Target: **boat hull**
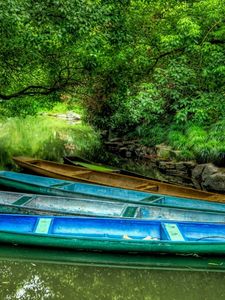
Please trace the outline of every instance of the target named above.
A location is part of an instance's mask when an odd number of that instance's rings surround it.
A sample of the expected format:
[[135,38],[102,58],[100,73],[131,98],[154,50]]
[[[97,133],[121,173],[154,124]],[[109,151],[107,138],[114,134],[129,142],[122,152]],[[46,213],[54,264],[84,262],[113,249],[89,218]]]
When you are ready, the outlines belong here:
[[26,192],[32,192],[32,193],[65,197],[69,197],[80,200],[107,201],[113,201],[139,205],[174,208],[178,208],[191,210],[219,212],[225,212],[225,205],[221,203],[193,199],[181,198],[170,196],[164,196],[136,191],[89,184],[68,181],[64,181],[57,179],[25,174],[6,171],[0,171],[0,184],[5,186],[10,189]]
[[32,235],[6,232],[0,232],[0,242],[6,244],[12,244],[32,246],[41,247],[56,248],[61,249],[70,249],[78,251],[97,251],[121,253],[130,253],[137,254],[135,253],[146,254],[160,254],[187,255],[219,255],[225,256],[225,243],[202,243],[200,244],[196,242],[188,243],[179,243],[177,242],[172,244],[167,242],[153,242],[149,243],[124,241],[109,241],[105,242],[97,239],[92,239],[90,240],[86,239],[66,238],[60,237],[36,236]]
[[66,180],[76,181],[115,187],[158,194],[175,196],[187,198],[209,200],[207,201],[225,202],[225,195],[221,195],[212,193],[179,186],[146,179],[132,177],[119,174],[103,172],[91,171],[84,168],[79,167],[60,164],[48,161],[31,159],[33,158],[15,157],[17,158],[13,158],[16,163],[24,169],[28,170],[40,175]]
[[162,220],[160,219],[178,221],[213,222],[220,222],[225,223],[225,205],[219,205],[223,209],[216,211],[210,211],[198,209],[199,210],[163,206],[149,205],[144,205],[140,203],[134,204],[130,203],[130,204],[120,201],[98,200],[79,198],[60,197],[41,195],[27,194],[23,194],[8,192],[0,192],[0,213],[19,214],[28,214],[33,215],[37,214],[44,215],[67,215],[115,218],[124,218],[148,220]]
[[94,251],[149,254],[154,253],[180,254],[225,255],[225,224],[196,223],[190,222],[150,221],[94,218],[60,217],[47,216],[45,217],[20,215],[0,215],[0,242],[4,243],[53,248],[68,249],[79,251]]

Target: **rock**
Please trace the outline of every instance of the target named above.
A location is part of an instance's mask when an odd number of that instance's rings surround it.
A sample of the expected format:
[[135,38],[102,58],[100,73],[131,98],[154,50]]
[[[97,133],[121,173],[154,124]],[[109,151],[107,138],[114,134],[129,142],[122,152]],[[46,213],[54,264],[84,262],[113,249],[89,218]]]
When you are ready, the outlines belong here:
[[191,175],[192,181],[195,188],[199,189],[203,189],[202,184],[202,174],[204,169],[206,165],[204,164],[200,164],[202,165],[196,165],[194,169],[192,170]]
[[161,145],[156,145],[156,153],[157,157],[161,159],[168,160],[170,157],[171,152],[172,148],[163,144],[159,144]]
[[69,119],[76,120],[81,120],[81,116],[78,114],[74,112],[69,111],[67,114],[67,118]]
[[70,111],[66,113],[42,113],[42,115],[47,116],[53,117],[61,119],[66,120],[71,123],[73,124],[74,123],[81,120],[81,116],[78,114],[74,112]]
[[192,180],[195,187],[210,191],[217,192],[225,192],[225,172],[224,170],[217,167],[211,163],[207,163],[209,164],[204,164],[198,165],[193,169],[192,174]]
[[132,158],[133,159],[141,159],[145,169],[154,170],[157,174],[156,178],[160,178],[160,180],[176,184],[180,184],[185,186],[194,187],[198,189],[203,189],[215,192],[225,192],[225,169],[219,168],[212,163],[197,165],[195,161],[177,161],[170,158],[179,154],[178,152],[171,154],[174,151],[169,147],[163,144],[158,145],[154,148],[149,148],[138,143],[138,140],[130,140],[130,141],[119,138],[115,138],[105,142],[107,150],[115,154],[117,154],[126,159]]
[[203,183],[207,178],[213,174],[217,173],[218,172],[218,168],[214,165],[212,163],[208,163],[207,165],[206,163],[201,176],[202,178]]
[[213,174],[207,177],[204,182],[203,185],[203,187],[207,190],[215,192],[225,192],[225,173],[218,172],[218,173]]

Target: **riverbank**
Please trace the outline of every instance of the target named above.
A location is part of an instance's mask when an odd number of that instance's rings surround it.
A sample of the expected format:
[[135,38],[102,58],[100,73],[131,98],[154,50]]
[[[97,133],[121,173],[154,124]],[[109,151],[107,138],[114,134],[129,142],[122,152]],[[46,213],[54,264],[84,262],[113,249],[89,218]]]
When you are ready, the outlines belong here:
[[174,150],[170,147],[161,144],[154,147],[148,147],[141,145],[137,140],[127,141],[129,140],[124,141],[120,139],[116,139],[105,142],[106,150],[120,157],[120,162],[123,166],[123,168],[138,172],[144,175],[170,183],[178,184],[198,189],[210,191],[218,193],[225,193],[225,167],[220,167],[210,163],[199,164],[196,160],[185,161],[179,160],[179,151]]

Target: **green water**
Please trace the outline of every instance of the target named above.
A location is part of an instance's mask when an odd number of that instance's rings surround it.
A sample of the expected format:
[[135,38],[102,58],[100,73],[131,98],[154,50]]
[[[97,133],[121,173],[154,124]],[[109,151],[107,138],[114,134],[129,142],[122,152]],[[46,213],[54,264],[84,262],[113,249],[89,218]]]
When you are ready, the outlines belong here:
[[176,271],[156,270],[142,270],[88,266],[82,266],[33,262],[12,261],[2,260],[0,263],[0,299],[14,299],[30,299],[34,300],[39,299],[43,300],[48,299],[112,299],[116,300],[129,299],[157,300],[168,299],[190,300],[209,299],[225,299],[225,290],[224,286],[225,280],[225,273]]

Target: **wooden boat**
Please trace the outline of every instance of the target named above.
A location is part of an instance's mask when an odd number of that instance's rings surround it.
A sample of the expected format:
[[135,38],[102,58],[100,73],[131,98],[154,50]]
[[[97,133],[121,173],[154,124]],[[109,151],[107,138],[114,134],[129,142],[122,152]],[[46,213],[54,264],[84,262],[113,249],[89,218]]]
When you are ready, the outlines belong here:
[[97,185],[68,181],[57,179],[7,171],[0,171],[0,184],[6,188],[26,192],[31,192],[37,194],[51,195],[58,196],[75,198],[79,200],[83,199],[92,200],[97,200],[118,201],[135,204],[139,204],[164,207],[177,208],[184,208],[192,210],[196,210],[220,212],[224,212],[224,204],[215,202],[184,198],[180,198],[172,196],[164,196],[136,191]]
[[0,213],[21,214],[57,215],[75,215],[95,217],[120,218],[128,218],[148,220],[161,220],[186,221],[209,222],[221,222],[225,223],[225,204],[218,204],[217,211],[210,211],[198,209],[194,210],[189,208],[190,209],[152,205],[142,205],[141,203],[135,204],[128,204],[121,201],[97,200],[62,197],[57,197],[42,195],[27,194],[8,192],[0,192]]
[[[83,167],[87,169],[95,171],[108,172],[112,172],[121,174],[135,177],[139,178],[148,179],[153,179],[151,178],[143,175],[132,171],[130,171],[123,169],[118,169],[111,166],[109,166],[103,165],[99,163],[95,163],[86,159],[82,158],[78,156],[63,156],[64,164],[66,164],[73,165]],[[158,181],[160,181],[156,179],[154,179],[152,180]]]
[[151,221],[124,219],[74,217],[46,216],[10,215],[0,214],[0,242],[3,243],[47,247],[61,248],[79,250],[115,252],[152,253],[185,254],[190,254],[225,255],[225,224],[213,223],[178,222],[166,221]]
[[222,256],[201,256],[197,255],[193,256],[166,255],[154,254],[148,255],[138,254],[118,253],[75,251],[68,249],[56,249],[39,247],[19,246],[2,244],[0,248],[0,260],[4,261],[28,263],[34,264],[39,263],[46,264],[46,268],[49,264],[60,265],[58,264],[81,266],[92,266],[114,268],[138,269],[175,270],[190,271],[225,272],[225,258]]
[[157,194],[169,195],[187,198],[200,199],[219,202],[225,202],[225,195],[217,194],[185,187],[139,178],[119,174],[93,171],[80,167],[65,165],[49,161],[29,158],[21,157],[15,157],[14,160],[18,165],[24,169],[28,170],[37,174],[61,179],[92,183],[134,190],[146,192],[151,192]]

